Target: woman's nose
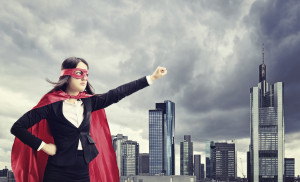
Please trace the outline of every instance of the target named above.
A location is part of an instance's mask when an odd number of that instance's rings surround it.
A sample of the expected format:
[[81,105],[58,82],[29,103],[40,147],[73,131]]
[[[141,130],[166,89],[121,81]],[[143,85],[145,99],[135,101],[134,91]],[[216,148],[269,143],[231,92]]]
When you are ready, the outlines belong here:
[[83,75],[85,76],[81,79],[84,80],[88,80],[88,76],[87,75]]

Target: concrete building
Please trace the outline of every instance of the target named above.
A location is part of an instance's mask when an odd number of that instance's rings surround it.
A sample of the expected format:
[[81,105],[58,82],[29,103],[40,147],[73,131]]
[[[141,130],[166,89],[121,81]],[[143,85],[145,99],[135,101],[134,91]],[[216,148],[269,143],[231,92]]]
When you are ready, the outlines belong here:
[[235,143],[233,142],[229,143],[225,142],[216,143],[212,142],[211,145],[211,150],[212,170],[212,177],[214,180],[221,181],[232,181],[236,180],[237,176],[237,167],[236,154]]
[[135,141],[127,140],[122,143],[122,151],[123,157],[122,155],[123,160],[123,164],[122,168],[123,168],[122,172],[122,176],[134,175],[138,175],[138,168],[139,150],[139,144]]

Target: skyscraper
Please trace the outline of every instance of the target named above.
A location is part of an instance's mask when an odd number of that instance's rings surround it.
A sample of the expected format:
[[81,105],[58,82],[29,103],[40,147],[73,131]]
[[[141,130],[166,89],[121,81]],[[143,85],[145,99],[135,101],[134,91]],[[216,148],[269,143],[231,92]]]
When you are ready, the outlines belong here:
[[[204,164],[201,164],[201,172],[200,179],[204,179],[204,175],[205,173],[204,168]],[[201,156],[200,155],[200,157],[201,157]]]
[[[182,142],[180,142],[180,175],[193,175],[193,144],[191,141],[191,136],[189,135],[184,135],[184,141]],[[199,166],[200,168],[201,164],[201,162]]]
[[216,143],[212,142],[211,144],[211,148],[212,172],[212,178],[218,181],[218,180],[225,181],[231,181],[236,179],[237,167],[236,155],[235,144],[234,142],[230,143]]
[[254,182],[262,182],[266,181],[279,182],[283,182],[284,170],[284,113],[283,106],[284,102],[283,97],[283,92],[284,86],[282,82],[277,82],[269,87],[268,83],[266,81],[266,66],[264,62],[259,67],[259,82],[257,87],[252,87],[250,90],[250,133],[251,139],[249,148],[250,156],[251,180]]
[[156,103],[156,109],[152,110],[149,110],[149,171],[150,175],[153,175],[163,173],[166,175],[175,175],[175,161],[174,146],[175,124],[175,103],[167,100],[163,103]]
[[208,141],[206,143],[206,159],[205,157],[206,161],[206,178],[208,179],[212,179],[212,169],[211,164],[212,166],[211,162],[212,164],[211,157],[211,153],[210,149],[211,143],[212,142]]
[[114,148],[116,155],[117,164],[119,169],[119,173],[120,177],[123,173],[122,170],[123,172],[123,158],[122,147],[122,143],[127,140],[128,140],[128,137],[126,136],[121,135],[123,134],[118,134],[116,135],[112,135],[113,148]]
[[137,175],[138,175],[138,167],[139,149],[139,144],[135,141],[128,140],[123,142],[122,141],[123,166],[122,176]]
[[[201,178],[202,174],[201,161],[201,155],[194,155],[194,176],[196,176],[196,182],[199,182]],[[203,167],[204,169],[204,166]]]

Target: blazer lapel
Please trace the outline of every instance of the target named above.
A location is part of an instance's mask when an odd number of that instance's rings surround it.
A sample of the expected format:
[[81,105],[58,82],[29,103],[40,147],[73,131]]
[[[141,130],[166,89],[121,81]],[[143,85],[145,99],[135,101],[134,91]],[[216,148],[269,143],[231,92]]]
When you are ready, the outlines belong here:
[[78,128],[67,119],[65,117],[63,113],[63,101],[62,101],[60,102],[59,102],[57,110],[57,116],[63,120],[66,124],[74,128]]

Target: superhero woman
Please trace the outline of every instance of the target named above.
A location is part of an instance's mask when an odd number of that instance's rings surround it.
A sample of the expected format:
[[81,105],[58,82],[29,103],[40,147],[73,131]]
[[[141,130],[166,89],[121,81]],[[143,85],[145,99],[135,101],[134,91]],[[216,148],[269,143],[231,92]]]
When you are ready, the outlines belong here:
[[111,136],[104,109],[108,106],[119,101],[125,97],[150,85],[154,80],[158,79],[168,73],[165,67],[157,67],[153,74],[128,83],[111,90],[103,94],[94,94],[92,87],[88,80],[88,63],[82,58],[71,57],[63,61],[61,68],[61,74],[58,82],[53,82],[54,88],[45,95],[36,106],[26,113],[15,122],[11,129],[11,133],[16,136],[14,142],[12,149],[11,160],[12,168],[17,182],[106,182],[119,182],[119,173],[116,161],[116,156],[112,144]]

